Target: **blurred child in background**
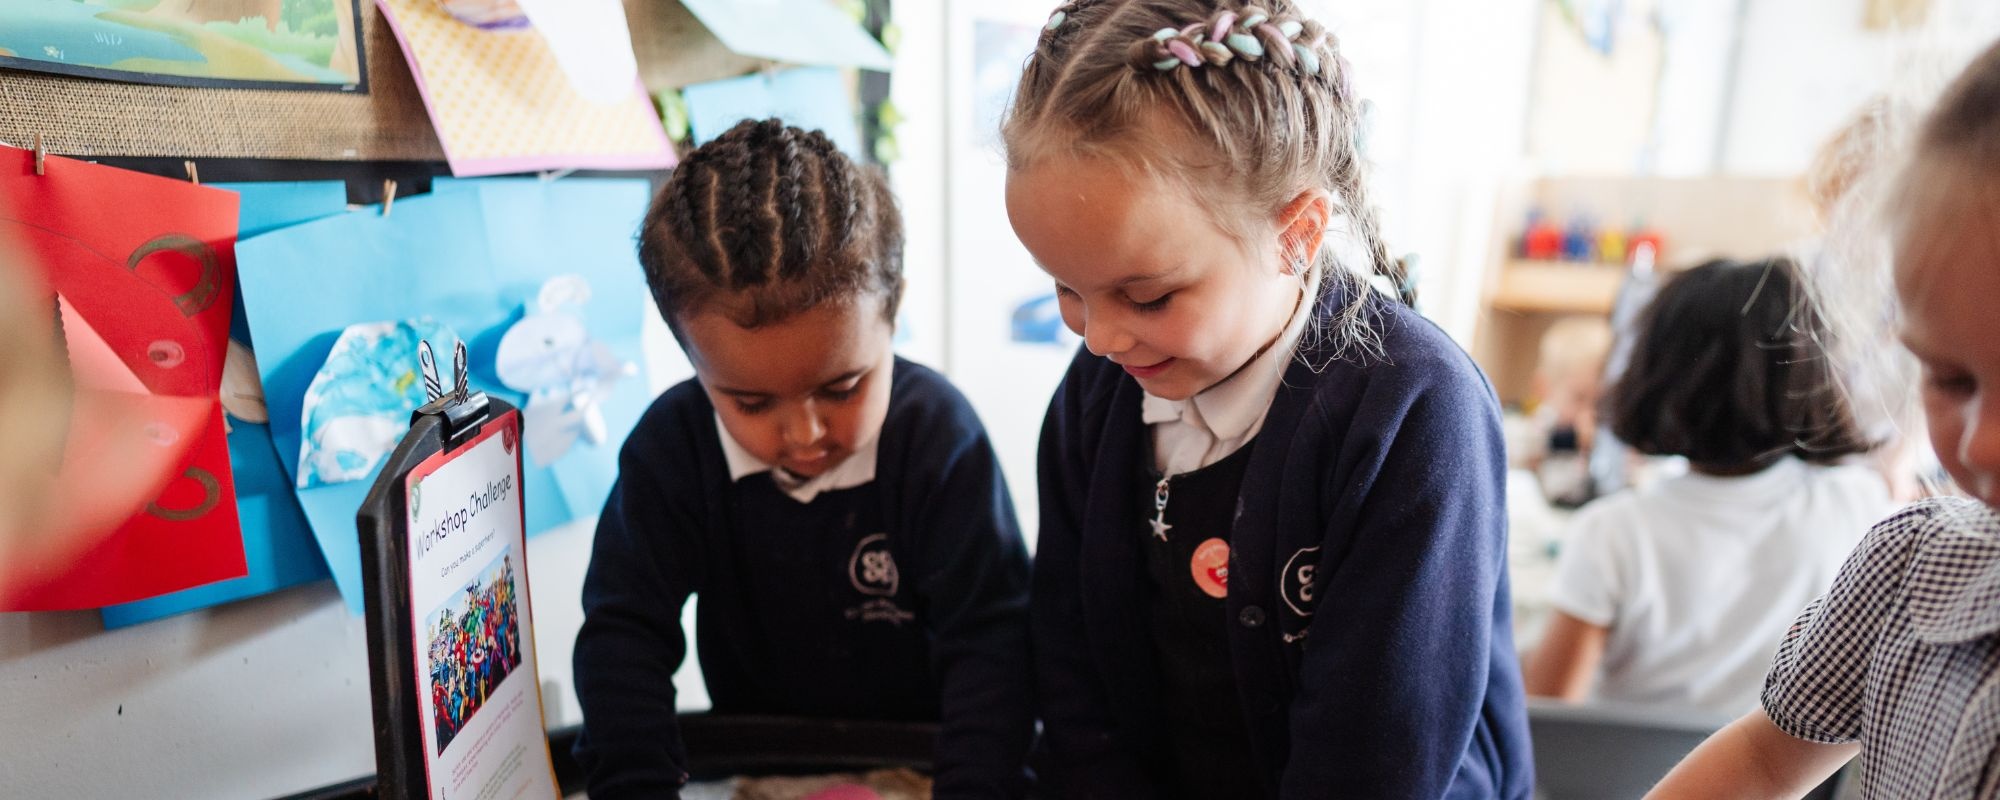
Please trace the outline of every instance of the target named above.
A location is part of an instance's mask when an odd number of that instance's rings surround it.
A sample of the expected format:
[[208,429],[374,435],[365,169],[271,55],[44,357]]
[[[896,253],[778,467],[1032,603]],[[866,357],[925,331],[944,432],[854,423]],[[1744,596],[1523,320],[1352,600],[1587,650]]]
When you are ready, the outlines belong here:
[[1885,485],[1867,468],[1833,463],[1869,448],[1839,393],[1822,347],[1826,331],[1804,297],[1798,268],[1787,259],[1750,263],[1711,261],[1670,279],[1642,317],[1631,363],[1609,394],[1608,413],[1613,434],[1646,455],[1686,457],[1690,472],[1602,498],[1579,511],[1565,538],[1552,596],[1555,612],[1526,672],[1530,694],[1578,700],[1592,695],[1601,700],[1710,710],[1731,717],[1752,707],[1778,635],[1801,605],[1825,590],[1848,551],[1890,507]]

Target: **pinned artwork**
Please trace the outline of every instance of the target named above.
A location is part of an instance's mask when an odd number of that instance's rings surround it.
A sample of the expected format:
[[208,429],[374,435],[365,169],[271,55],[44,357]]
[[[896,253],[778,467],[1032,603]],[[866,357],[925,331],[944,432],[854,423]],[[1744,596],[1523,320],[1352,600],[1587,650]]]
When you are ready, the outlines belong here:
[[593,103],[614,104],[630,98],[634,86],[639,85],[638,70],[622,0],[517,0],[537,33],[541,35],[575,91]]
[[[106,629],[130,626],[202,608],[258,596],[329,577],[328,567],[311,533],[293,486],[273,444],[261,376],[240,293],[236,295],[223,371],[221,401],[226,414],[228,446],[247,575],[101,609],[101,617]],[[241,202],[239,239],[246,239],[282,228],[346,212],[346,186],[341,182],[270,182],[209,185],[237,192]]]
[[[633,57],[621,5],[610,0],[570,0],[563,4],[510,3],[540,28],[501,25],[506,11],[491,3],[453,2],[448,7],[433,0],[376,0],[404,52],[454,175],[463,176],[573,168],[631,170],[662,169],[675,164],[674,152],[651,101],[636,78],[636,68],[622,69]],[[477,21],[491,18],[493,27],[483,27]]]
[[851,16],[845,16],[835,4],[822,0],[681,0],[682,4],[723,44],[736,53],[777,62],[832,67],[848,67],[887,72],[894,66],[893,56]]
[[425,386],[417,372],[419,343],[428,340],[447,346],[458,341],[453,331],[427,318],[409,321],[365,323],[346,327],[305,392],[300,429],[303,437],[296,479],[298,489],[356,481],[369,476],[407,430],[411,413],[426,401]]
[[15,0],[2,4],[7,23],[0,26],[0,66],[137,83],[206,87],[366,91],[362,40],[357,22],[358,0],[175,0],[147,2],[117,2],[65,0]]
[[604,446],[609,435],[601,404],[618,381],[638,375],[637,364],[620,359],[607,344],[593,339],[577,313],[586,306],[592,294],[589,282],[579,275],[563,275],[546,282],[526,314],[501,337],[496,358],[496,372],[504,385],[529,396],[523,412],[528,456],[535,465],[545,467],[557,461],[579,442],[592,447]]
[[[430,334],[431,346],[448,353],[455,338],[467,346],[472,387],[554,420],[530,450],[539,454],[522,472],[529,535],[599,512],[616,474],[616,451],[652,396],[628,365],[641,363],[640,328],[650,306],[631,240],[651,194],[645,180],[531,179],[437,180],[432,193],[397,200],[392,214],[349,213],[273,231],[241,245],[244,292],[276,448],[342,595],[357,613],[361,609],[359,544],[354,534],[354,515],[380,468],[368,450],[345,444],[367,436],[327,436],[329,429],[366,433],[382,426],[364,420],[339,422],[367,408],[380,412],[398,397],[422,399],[414,329],[385,338],[408,342],[408,357],[383,357],[379,371],[364,356],[350,362],[335,355],[353,326],[426,317],[457,335]],[[381,380],[377,396],[353,403],[342,383],[360,384]],[[327,484],[324,478],[355,473],[370,464],[361,479]],[[343,281],[322,280],[328,265],[338,265]],[[396,421],[399,434],[410,417],[406,409]]]
[[802,130],[819,130],[825,133],[843,153],[858,161],[863,159],[856,107],[844,76],[836,69],[815,67],[789,69],[770,74],[755,74],[687,86],[683,91],[694,142],[699,145],[721,135],[742,120],[777,117]]
[[75,380],[75,405],[65,421],[69,435],[56,501],[70,519],[60,552],[0,566],[14,594],[0,598],[0,610],[85,608],[132,600],[242,575],[245,571],[220,395],[234,283],[237,198],[230,192],[22,150],[0,147],[0,236],[53,291],[49,306],[59,317]]

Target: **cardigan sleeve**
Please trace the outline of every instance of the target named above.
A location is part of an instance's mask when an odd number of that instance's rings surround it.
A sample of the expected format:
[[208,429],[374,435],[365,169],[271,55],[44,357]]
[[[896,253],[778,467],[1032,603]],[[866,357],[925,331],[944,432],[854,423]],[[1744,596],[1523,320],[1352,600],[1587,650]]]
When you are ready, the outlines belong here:
[[696,586],[694,565],[699,563],[698,519],[686,503],[688,493],[674,493],[651,456],[658,445],[636,431],[621,452],[620,473],[598,522],[583,590],[584,619],[576,639],[573,658],[575,689],[585,720],[574,749],[592,798],[673,798],[688,778],[686,752],[678,729],[673,675],[687,654],[680,612]]
[[1033,728],[1032,682],[1028,640],[1029,562],[1010,495],[986,434],[967,406],[951,431],[940,433],[939,440],[954,443],[942,460],[941,471],[925,479],[939,481],[926,500],[920,518],[924,538],[944,545],[930,555],[928,573],[920,587],[932,638],[932,659],[940,690],[940,721],[934,794],[938,798],[1019,798],[1026,790],[1025,762]]
[[1447,795],[1486,712],[1489,671],[1505,660],[1493,653],[1497,607],[1509,602],[1502,591],[1505,549],[1504,464],[1497,408],[1491,392],[1468,362],[1418,356],[1370,371],[1343,443],[1321,489],[1331,510],[1314,588],[1318,604],[1304,640],[1298,686],[1289,710],[1290,753],[1281,777],[1282,798],[1320,797],[1335,786],[1354,797],[1438,798]]
[[1081,550],[1085,490],[1089,481],[1088,466],[1083,458],[1084,358],[1095,358],[1082,352],[1052,399],[1043,427],[1038,456],[1040,521],[1035,558],[1031,614],[1035,674],[1049,770],[1047,778],[1059,798],[1143,798],[1157,795],[1133,753],[1120,741],[1103,677],[1095,669],[1086,637],[1082,599]]

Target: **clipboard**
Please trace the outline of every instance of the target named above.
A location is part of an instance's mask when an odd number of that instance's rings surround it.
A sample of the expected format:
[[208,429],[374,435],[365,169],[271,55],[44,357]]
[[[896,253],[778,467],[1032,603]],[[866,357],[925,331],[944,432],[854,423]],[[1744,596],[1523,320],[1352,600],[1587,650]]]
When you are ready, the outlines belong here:
[[542,709],[526,562],[520,413],[509,403],[469,389],[465,343],[456,345],[453,390],[443,391],[429,343],[422,342],[418,355],[429,401],[412,413],[410,430],[389,457],[356,516],[361,549],[378,777],[376,797],[422,800],[485,796],[558,797]]

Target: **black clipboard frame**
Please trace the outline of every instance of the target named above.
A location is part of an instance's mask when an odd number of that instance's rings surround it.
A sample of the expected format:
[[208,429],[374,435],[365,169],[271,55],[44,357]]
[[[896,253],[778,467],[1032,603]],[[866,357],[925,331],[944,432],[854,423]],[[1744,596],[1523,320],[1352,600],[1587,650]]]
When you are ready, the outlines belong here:
[[[410,430],[384,462],[383,469],[357,513],[365,603],[377,770],[376,797],[427,800],[429,795],[413,645],[414,623],[410,606],[408,515],[405,479],[412,470],[439,452],[453,452],[478,435],[487,423],[517,409],[508,402],[477,392],[467,394],[447,393],[414,411]],[[462,366],[459,385],[464,387]]]

